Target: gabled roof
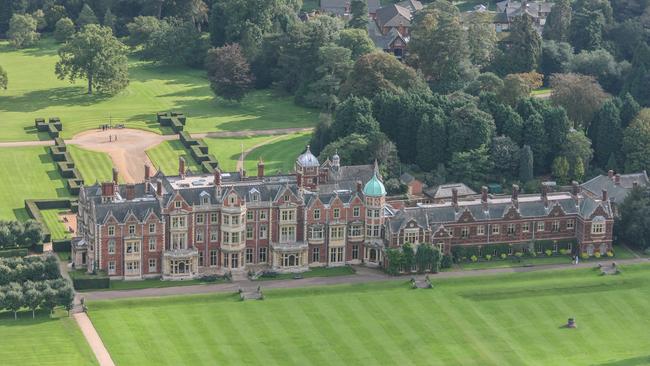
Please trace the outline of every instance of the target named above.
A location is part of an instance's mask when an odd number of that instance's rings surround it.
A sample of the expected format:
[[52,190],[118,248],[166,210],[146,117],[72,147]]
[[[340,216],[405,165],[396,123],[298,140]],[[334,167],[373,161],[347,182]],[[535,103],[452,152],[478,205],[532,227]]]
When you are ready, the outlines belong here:
[[386,6],[378,9],[376,13],[377,24],[381,27],[396,27],[401,26],[410,27],[411,23],[412,15],[408,9],[396,4]]
[[[320,0],[320,9],[327,12],[337,15],[344,15],[347,7],[349,7],[351,0]],[[366,0],[367,5],[369,13],[375,13],[378,8],[380,8],[380,0]]]
[[599,175],[581,185],[582,188],[593,197],[601,197],[603,189],[607,190],[609,199],[616,204],[621,204],[632,189],[635,182],[640,186],[643,187],[650,185],[650,181],[645,171],[640,173],[626,174],[620,175],[620,183],[617,185],[614,178],[610,178],[606,175]]

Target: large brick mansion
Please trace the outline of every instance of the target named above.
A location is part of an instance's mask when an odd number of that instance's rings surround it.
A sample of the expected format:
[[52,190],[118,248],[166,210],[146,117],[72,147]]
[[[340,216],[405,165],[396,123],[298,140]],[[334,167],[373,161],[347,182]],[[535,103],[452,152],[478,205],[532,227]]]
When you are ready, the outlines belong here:
[[647,174],[599,176],[582,185],[574,184],[568,192],[550,192],[544,187],[541,194],[519,194],[519,187],[513,186],[512,195],[491,196],[485,187],[479,195],[461,196],[456,188],[451,188],[451,198],[442,200],[392,200],[388,197],[376,165],[343,166],[337,154],[321,164],[308,148],[296,159],[294,174],[264,175],[264,165],[260,160],[257,176],[246,176],[244,171],[196,175],[187,173],[184,160],[180,159],[178,176],[166,176],[159,172],[152,176],[146,166],[143,182],[136,184],[118,184],[118,172],[114,171],[113,181],[83,187],[80,192],[77,231],[80,236],[73,241],[72,253],[75,267],[106,271],[111,277],[128,278],[161,277],[165,279],[191,278],[203,274],[269,268],[279,271],[301,271],[313,266],[336,266],[348,264],[385,265],[385,249],[408,243],[430,243],[449,253],[454,246],[483,246],[489,244],[516,244],[547,240],[569,240],[577,244],[573,251],[604,252],[611,249],[616,200],[620,202],[635,184],[648,185]]

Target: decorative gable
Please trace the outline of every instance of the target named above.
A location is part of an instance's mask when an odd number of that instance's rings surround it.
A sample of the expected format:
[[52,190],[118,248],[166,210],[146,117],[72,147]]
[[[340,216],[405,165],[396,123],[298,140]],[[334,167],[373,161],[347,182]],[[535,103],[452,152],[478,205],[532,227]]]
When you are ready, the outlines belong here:
[[519,219],[522,217],[521,216],[518,210],[514,206],[510,206],[508,210],[504,213],[503,218],[509,220]]
[[474,217],[470,211],[466,208],[459,216],[457,220],[457,222],[464,223],[468,222],[472,222],[476,221]]

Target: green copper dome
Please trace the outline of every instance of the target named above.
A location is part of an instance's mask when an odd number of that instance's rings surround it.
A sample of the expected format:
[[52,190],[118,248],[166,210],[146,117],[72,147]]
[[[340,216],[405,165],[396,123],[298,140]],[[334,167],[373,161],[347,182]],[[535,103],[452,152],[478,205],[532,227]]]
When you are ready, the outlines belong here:
[[385,188],[383,184],[378,177],[376,171],[372,178],[368,181],[364,187],[363,191],[364,195],[374,197],[378,197],[385,196],[386,192]]

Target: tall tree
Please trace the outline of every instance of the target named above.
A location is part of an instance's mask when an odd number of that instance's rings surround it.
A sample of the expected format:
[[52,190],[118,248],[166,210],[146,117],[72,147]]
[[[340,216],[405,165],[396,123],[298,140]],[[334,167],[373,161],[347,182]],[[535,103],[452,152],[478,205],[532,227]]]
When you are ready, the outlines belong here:
[[469,56],[472,63],[476,65],[480,68],[483,68],[490,64],[494,58],[496,49],[497,37],[494,25],[492,21],[492,17],[489,13],[483,12],[474,12],[470,14],[469,24],[467,30],[467,36],[469,52]]
[[209,9],[203,0],[190,0],[189,7],[189,14],[193,23],[194,23],[196,27],[198,32],[202,32],[202,25],[208,21],[208,17]]
[[75,32],[75,28],[74,24],[71,19],[65,17],[56,22],[55,26],[54,37],[58,42],[62,43],[70,39]]
[[634,57],[632,61],[632,67],[625,82],[624,91],[631,94],[638,103],[644,106],[650,106],[650,88],[646,87],[650,84],[650,46],[642,42],[636,49],[634,53]]
[[542,109],[541,114],[544,121],[544,128],[547,133],[549,149],[550,152],[558,152],[567,144],[567,136],[573,126],[567,115],[566,111],[561,107],[548,107]]
[[372,114],[372,102],[366,98],[353,96],[348,98],[344,101],[336,108],[335,117],[331,127],[331,135],[333,140],[355,133],[366,135],[379,131],[379,126]]
[[55,73],[60,80],[67,78],[72,82],[79,78],[86,78],[88,87],[88,94],[92,94],[94,88],[103,92],[114,93],[120,91],[128,85],[128,68],[126,52],[127,47],[114,37],[110,28],[104,27],[94,24],[89,24],[77,33],[65,44],[60,47],[58,52],[60,60],[55,64]]
[[476,148],[466,151],[454,153],[449,164],[449,170],[457,181],[461,181],[465,182],[476,189],[486,182],[490,173],[492,170],[492,163],[490,159],[488,148],[484,145],[482,145]]
[[468,104],[453,111],[448,122],[448,149],[451,153],[465,151],[478,148],[482,145],[489,146],[493,135],[496,128],[492,116],[480,110],[474,104]]
[[185,65],[193,67],[202,67],[205,60],[208,48],[208,44],[207,39],[203,38],[191,21],[183,21],[175,19],[169,19],[160,23],[160,28],[155,31],[150,35],[141,52],[141,56],[143,59],[161,62],[172,65]]
[[128,30],[129,35],[126,43],[133,47],[146,43],[152,35],[161,29],[162,25],[162,21],[153,16],[136,16],[131,22],[126,25]]
[[614,100],[610,99],[603,104],[601,108],[596,114],[590,129],[590,136],[593,143],[595,154],[595,163],[601,168],[605,168],[608,163],[610,156],[620,151],[622,142],[622,135],[623,131],[621,127],[620,112]]
[[34,45],[40,37],[40,34],[36,32],[37,28],[37,22],[31,15],[27,14],[22,15],[18,14],[14,14],[11,18],[7,35],[13,45],[17,48],[28,47]]
[[402,93],[408,90],[428,90],[426,84],[414,69],[402,63],[390,54],[383,52],[374,52],[362,56],[356,61],[354,67],[341,92],[343,97],[350,95],[364,96],[370,98],[382,91],[387,91],[393,93]]
[[425,171],[431,171],[438,166],[438,164],[444,163],[446,158],[445,154],[446,150],[446,135],[444,115],[441,110],[440,113],[431,115],[427,114],[423,114],[416,138],[417,156],[416,160],[418,165]]
[[521,182],[525,183],[531,181],[534,177],[533,170],[534,162],[533,153],[529,145],[524,145],[520,151],[519,170],[519,178]]
[[412,56],[410,62],[417,66],[432,83],[432,89],[439,91],[447,91],[459,89],[468,77],[470,67],[466,33],[461,23],[460,13],[457,7],[447,0],[440,0],[420,11],[416,12],[411,30],[408,48]]
[[574,12],[571,22],[570,33],[570,37],[571,43],[577,52],[584,49],[589,50],[594,50],[599,48],[602,46],[603,38],[603,34],[605,27],[605,19],[603,15],[600,11],[594,11],[586,9],[585,10]]
[[523,137],[524,143],[530,147],[535,157],[534,168],[538,174],[547,171],[546,157],[549,151],[548,141],[548,137],[544,127],[543,117],[539,113],[534,113],[527,118],[524,124]]
[[370,38],[366,30],[358,29],[344,29],[339,32],[339,38],[336,42],[338,46],[344,47],[350,50],[352,59],[357,60],[361,56],[373,52],[376,48],[373,41]]
[[102,24],[107,27],[111,28],[112,31],[115,32],[116,17],[112,13],[110,8],[108,8],[105,13],[104,16]]
[[367,27],[368,23],[368,8],[365,0],[353,0],[350,4],[350,11],[351,17],[348,23],[349,28],[354,28],[361,29],[365,31]]
[[574,177],[578,176],[577,171],[581,169],[584,176],[585,167],[588,167],[593,156],[593,151],[591,147],[591,142],[584,132],[576,130],[572,130],[567,136],[567,142],[559,153],[565,156],[569,162],[571,169],[571,175]]
[[552,74],[559,73],[563,73],[566,71],[567,67],[573,56],[573,49],[570,44],[563,42],[557,42],[552,40],[548,40],[543,42],[539,68],[541,73],[545,75],[545,81],[547,82]]
[[92,8],[86,3],[85,3],[82,8],[77,19],[77,26],[82,29],[85,25],[94,24],[99,24],[98,18]]
[[8,87],[8,76],[6,71],[0,65],[0,88],[6,90]]
[[641,109],[640,105],[636,101],[630,93],[625,93],[621,99],[621,102],[619,107],[620,111],[621,124],[622,128],[626,128],[630,123],[638,114]]
[[506,136],[498,136],[493,139],[490,150],[490,155],[492,159],[495,172],[499,174],[499,176],[506,178],[512,178],[517,177],[520,157],[520,149],[516,142],[515,142],[510,138]]
[[641,250],[647,250],[650,246],[650,188],[646,187],[640,187],[632,190],[619,207],[620,218],[615,224],[614,230],[616,236],[623,243]]
[[628,172],[636,172],[650,169],[650,109],[643,109],[632,122],[624,131],[623,145],[622,149],[625,155],[625,170]]
[[600,108],[608,96],[602,89],[593,76],[589,76],[570,73],[568,74],[556,74],[552,76],[550,84],[552,88],[551,101],[557,105],[563,106],[571,120],[576,124],[575,128],[581,128],[587,131],[594,115]]
[[569,164],[567,159],[563,156],[557,156],[554,160],[552,166],[552,171],[553,175],[560,185],[564,185],[568,183],[569,177]]
[[510,68],[510,73],[519,73],[533,71],[537,68],[541,54],[542,48],[542,42],[539,34],[534,27],[534,23],[531,17],[526,14],[524,14],[513,21],[508,39],[510,46],[507,53],[508,61]]
[[249,65],[244,56],[240,46],[237,44],[233,44],[217,48],[213,48],[208,51],[205,62],[208,78],[211,88],[216,95],[229,100],[241,101],[252,86],[252,77]]
[[570,0],[559,0],[554,2],[551,11],[548,15],[543,31],[543,39],[550,40],[561,42],[566,42],[569,38],[569,34],[572,12]]
[[608,92],[614,94],[618,94],[623,86],[623,75],[629,64],[627,62],[619,63],[615,59],[610,53],[602,49],[591,51],[584,50],[573,57],[567,65],[570,72],[581,74],[594,76],[602,87]]
[[309,85],[307,93],[303,95],[296,95],[296,99],[310,106],[319,107],[325,111],[332,112],[339,101],[338,97],[341,85],[345,80],[353,66],[353,62],[351,58],[351,51],[346,48],[330,44],[319,48],[320,65],[315,69],[318,79]]

